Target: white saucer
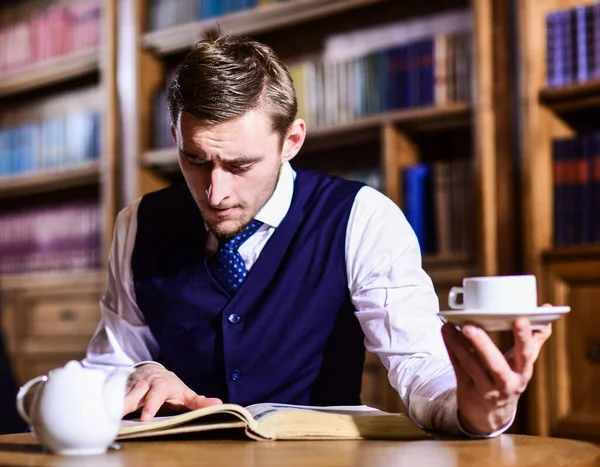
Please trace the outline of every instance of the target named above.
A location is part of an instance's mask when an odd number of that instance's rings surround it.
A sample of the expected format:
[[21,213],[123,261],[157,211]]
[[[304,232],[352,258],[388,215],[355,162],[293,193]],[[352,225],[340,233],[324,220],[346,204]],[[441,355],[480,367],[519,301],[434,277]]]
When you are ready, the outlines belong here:
[[532,310],[515,311],[466,309],[462,310],[453,310],[443,311],[438,314],[444,322],[450,322],[460,327],[467,322],[471,322],[480,326],[487,331],[501,331],[512,330],[512,326],[515,320],[521,317],[528,318],[532,325],[532,330],[539,330],[545,327],[549,323],[554,321],[570,311],[570,306],[556,306],[552,307],[538,307]]

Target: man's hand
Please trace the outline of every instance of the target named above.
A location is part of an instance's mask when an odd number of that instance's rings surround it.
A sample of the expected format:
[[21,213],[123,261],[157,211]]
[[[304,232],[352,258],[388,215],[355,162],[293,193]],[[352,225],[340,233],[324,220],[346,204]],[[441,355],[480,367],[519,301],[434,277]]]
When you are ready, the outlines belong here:
[[197,394],[188,387],[173,373],[155,364],[147,364],[136,368],[135,372],[129,377],[126,390],[124,415],[133,412],[142,407],[141,421],[150,421],[164,404],[175,409],[187,409],[192,410],[214,405],[222,404],[222,400],[215,398],[207,398]]
[[469,324],[462,326],[462,333],[450,324],[445,324],[442,329],[442,334],[456,374],[457,384],[457,399],[460,423],[465,430],[473,434],[489,434],[502,428],[510,422],[516,410],[519,398],[526,388],[533,374],[533,366],[545,341],[549,338],[552,332],[550,325],[540,331],[532,332],[531,325],[527,319],[519,319],[514,324],[515,346],[504,356],[485,331],[477,326]]

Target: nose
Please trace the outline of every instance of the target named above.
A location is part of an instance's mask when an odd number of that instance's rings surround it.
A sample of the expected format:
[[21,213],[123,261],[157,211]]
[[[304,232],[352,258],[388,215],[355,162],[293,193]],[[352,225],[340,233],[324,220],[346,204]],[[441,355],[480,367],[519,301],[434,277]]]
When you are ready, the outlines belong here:
[[211,182],[210,186],[207,191],[207,196],[209,204],[214,207],[218,207],[224,202],[226,202],[230,195],[230,177],[226,172],[216,167],[211,172],[210,182]]

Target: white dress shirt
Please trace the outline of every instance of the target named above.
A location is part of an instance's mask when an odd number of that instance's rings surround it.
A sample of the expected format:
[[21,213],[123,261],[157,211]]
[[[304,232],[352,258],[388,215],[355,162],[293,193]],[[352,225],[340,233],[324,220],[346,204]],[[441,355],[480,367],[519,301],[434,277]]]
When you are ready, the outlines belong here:
[[[369,186],[358,191],[351,211],[347,228],[345,251],[348,287],[365,339],[366,350],[378,355],[387,370],[390,383],[398,392],[411,418],[425,429],[453,433],[464,433],[457,420],[456,379],[440,332],[441,322],[437,316],[439,305],[431,280],[422,268],[420,250],[416,236],[400,209],[387,197]],[[140,199],[118,213],[108,271],[107,290],[100,303],[102,316],[98,327],[89,345],[84,365],[107,368],[153,360],[159,355],[159,347],[136,303],[131,266],[131,257],[135,242],[137,225],[137,212]],[[249,270],[253,266],[269,238],[282,221],[290,207],[296,173],[287,162],[282,168],[281,175],[273,195],[254,218],[265,224],[238,249]],[[210,232],[207,239],[208,255],[215,253],[219,242]]]

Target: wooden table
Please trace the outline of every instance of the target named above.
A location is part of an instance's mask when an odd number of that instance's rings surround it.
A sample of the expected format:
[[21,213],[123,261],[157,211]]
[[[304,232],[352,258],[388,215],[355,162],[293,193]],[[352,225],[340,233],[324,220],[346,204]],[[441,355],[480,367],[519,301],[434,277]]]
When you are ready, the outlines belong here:
[[541,466],[545,467],[566,466],[581,467],[600,466],[600,448],[588,443],[568,440],[525,436],[505,435],[489,440],[425,441],[401,442],[379,441],[325,441],[265,442],[234,440],[193,440],[131,441],[123,443],[125,449],[118,451],[110,451],[104,455],[80,457],[62,457],[45,453],[30,434],[0,435],[0,466],[114,467],[133,466],[145,467],[178,465],[183,466],[212,466],[258,467],[309,466],[313,467],[354,466],[385,467],[391,466],[442,467],[473,466],[479,467],[506,466]]

